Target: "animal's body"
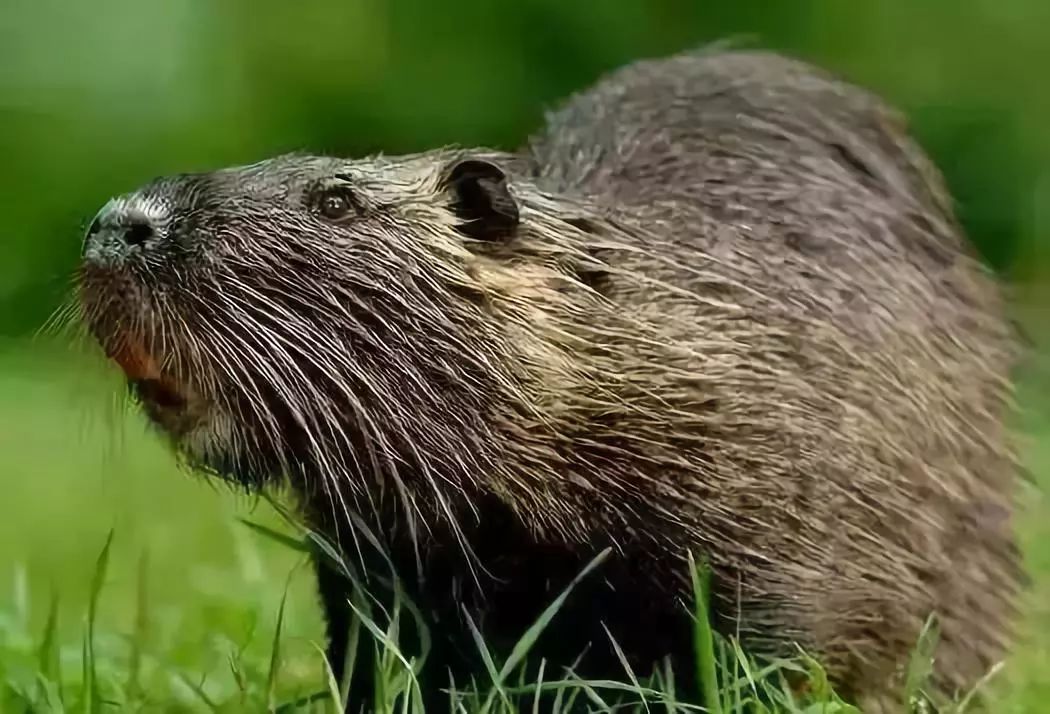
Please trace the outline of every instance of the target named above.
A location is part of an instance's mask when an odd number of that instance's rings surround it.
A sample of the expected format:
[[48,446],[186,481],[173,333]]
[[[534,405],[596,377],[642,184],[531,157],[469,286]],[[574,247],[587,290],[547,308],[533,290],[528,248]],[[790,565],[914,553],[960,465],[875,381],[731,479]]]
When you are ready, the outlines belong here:
[[[460,673],[478,665],[463,609],[495,648],[508,647],[594,555],[609,547],[612,555],[581,583],[536,649],[552,666],[567,665],[589,644],[582,672],[622,679],[605,627],[640,672],[668,654],[690,669],[689,552],[713,565],[717,622],[756,652],[790,653],[795,641],[825,662],[842,691],[874,704],[897,696],[891,677],[906,662],[928,616],[939,616],[936,683],[949,690],[973,684],[1004,651],[1020,571],[1010,521],[1016,468],[1004,423],[1016,350],[997,286],[964,240],[939,175],[890,109],[875,97],[799,62],[759,52],[710,52],[639,63],[612,74],[550,115],[546,128],[517,153],[444,150],[397,158],[280,157],[247,167],[161,179],[106,206],[88,235],[82,289],[88,321],[109,353],[122,364],[151,414],[193,463],[254,487],[286,476],[309,521],[359,563],[354,513],[382,539],[415,601],[432,616],[439,662]],[[318,568],[336,661],[343,655],[348,584],[322,562]]]

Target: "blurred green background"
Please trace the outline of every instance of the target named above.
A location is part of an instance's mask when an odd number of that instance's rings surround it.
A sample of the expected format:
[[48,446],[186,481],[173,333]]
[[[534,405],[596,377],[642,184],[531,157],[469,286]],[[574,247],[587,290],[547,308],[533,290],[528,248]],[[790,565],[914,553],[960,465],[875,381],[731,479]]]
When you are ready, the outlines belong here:
[[[1050,4],[1041,0],[880,0],[876,2],[701,2],[697,0],[388,0],[168,0],[149,3],[138,0],[1,0],[0,5],[0,431],[0,613],[0,648],[15,650],[41,619],[50,593],[60,592],[69,629],[79,627],[94,559],[110,526],[117,532],[106,616],[117,631],[129,625],[139,557],[149,553],[146,585],[170,658],[182,653],[203,671],[221,664],[225,647],[264,640],[294,556],[255,538],[236,522],[254,504],[179,472],[136,414],[110,409],[118,383],[111,372],[49,342],[30,339],[67,292],[84,227],[104,200],[159,174],[212,168],[292,150],[353,154],[414,151],[451,143],[515,148],[559,99],[625,62],[728,38],[798,54],[882,93],[910,116],[915,134],[945,172],[967,229],[987,261],[1014,283],[1019,314],[1038,338],[1046,319],[1050,248]],[[1044,380],[1036,368],[1022,385],[1025,424],[1037,435],[1028,455],[1039,480],[1047,473]],[[1013,678],[1050,696],[1050,644],[1038,629],[1050,619],[1038,606],[1028,630],[1037,635]],[[320,635],[308,578],[299,576],[286,627],[303,640]],[[1046,510],[1024,528],[1035,572],[1050,573]],[[215,652],[216,661],[201,661],[202,640]]]

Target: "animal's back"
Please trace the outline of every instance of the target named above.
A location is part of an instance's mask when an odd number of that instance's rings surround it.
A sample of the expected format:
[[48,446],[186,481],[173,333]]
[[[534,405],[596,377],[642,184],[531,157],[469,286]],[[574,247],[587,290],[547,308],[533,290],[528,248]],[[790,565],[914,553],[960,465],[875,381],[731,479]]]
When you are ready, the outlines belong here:
[[[795,633],[850,681],[876,681],[914,646],[925,618],[936,611],[941,623],[940,682],[950,687],[970,684],[1002,653],[1019,572],[1010,521],[1014,463],[1004,425],[1014,344],[994,281],[978,264],[956,223],[939,175],[890,110],[875,97],[797,62],[766,53],[702,53],[636,64],[606,78],[550,116],[547,130],[529,146],[544,188],[584,195],[642,229],[636,245],[607,248],[609,265],[645,280],[610,277],[604,291],[626,320],[648,326],[654,340],[617,344],[641,381],[655,358],[694,378],[695,390],[660,393],[705,457],[700,483],[674,485],[692,494],[696,540],[740,580],[727,589],[740,605],[741,625],[756,644]],[[659,352],[651,345],[659,338],[671,346]]]

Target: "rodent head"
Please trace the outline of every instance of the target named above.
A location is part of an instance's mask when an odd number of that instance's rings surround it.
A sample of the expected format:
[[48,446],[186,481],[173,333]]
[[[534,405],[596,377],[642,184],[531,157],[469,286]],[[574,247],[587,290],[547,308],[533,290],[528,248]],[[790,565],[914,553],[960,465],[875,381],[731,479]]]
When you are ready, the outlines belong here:
[[[561,302],[566,294],[587,294],[583,223],[565,201],[544,195],[524,178],[511,178],[512,156],[446,151],[392,159],[345,160],[327,157],[292,155],[209,173],[162,178],[110,202],[97,214],[86,235],[79,286],[86,323],[110,357],[120,364],[146,411],[194,465],[249,485],[310,468],[326,472],[325,479],[348,474],[351,490],[374,474],[400,485],[398,469],[427,470],[429,479],[456,480],[445,472],[494,456],[495,432],[510,412],[535,412],[537,397],[529,387],[533,365],[544,362],[545,380],[556,380],[560,362],[541,353],[553,348],[544,326],[545,304]],[[346,491],[346,487],[314,483],[307,486]]]

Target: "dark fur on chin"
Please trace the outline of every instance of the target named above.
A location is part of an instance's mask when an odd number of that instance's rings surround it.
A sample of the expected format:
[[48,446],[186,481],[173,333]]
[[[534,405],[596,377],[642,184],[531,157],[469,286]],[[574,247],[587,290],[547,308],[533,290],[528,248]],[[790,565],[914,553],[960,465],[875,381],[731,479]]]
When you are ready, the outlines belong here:
[[[835,684],[873,707],[885,703],[927,617],[936,610],[942,628],[934,682],[946,690],[968,687],[1005,651],[1021,568],[1010,524],[1016,461],[1004,424],[1017,348],[994,280],[978,263],[956,224],[941,178],[893,112],[874,97],[798,62],[762,53],[710,52],[639,63],[613,74],[550,115],[545,129],[518,154],[453,150],[355,160],[297,154],[199,175],[162,178],[113,204],[90,248],[82,295],[99,341],[138,349],[176,394],[164,418],[178,424],[177,445],[196,463],[256,486],[282,479],[290,484],[312,525],[354,560],[370,548],[363,532],[371,532],[436,624],[439,670],[478,671],[463,609],[497,650],[509,648],[543,608],[604,548],[613,556],[581,584],[535,650],[558,668],[589,647],[582,669],[608,679],[623,677],[605,627],[640,673],[665,656],[688,658],[688,553],[707,559],[714,569],[716,624],[756,653],[793,654],[796,642],[824,661]],[[339,661],[346,584],[321,566],[320,585],[331,625],[332,656]],[[152,221],[148,240],[134,249],[120,247],[127,216]]]

